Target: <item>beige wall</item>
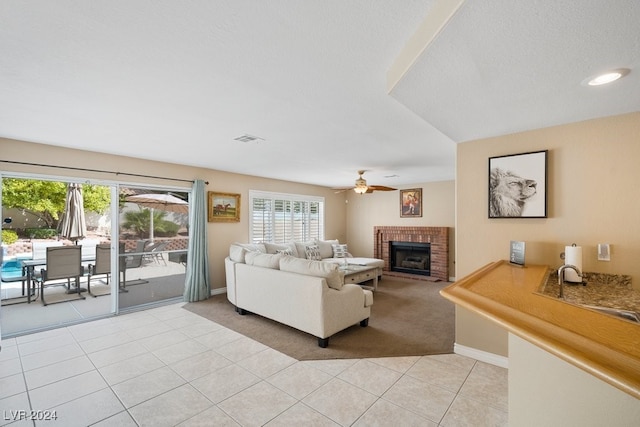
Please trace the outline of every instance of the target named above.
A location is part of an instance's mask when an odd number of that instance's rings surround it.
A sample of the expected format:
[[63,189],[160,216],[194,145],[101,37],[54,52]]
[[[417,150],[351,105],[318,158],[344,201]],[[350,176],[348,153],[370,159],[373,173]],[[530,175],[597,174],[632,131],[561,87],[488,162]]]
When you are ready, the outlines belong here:
[[[465,276],[482,266],[499,259],[508,259],[510,240],[526,241],[526,263],[559,267],[562,262],[559,256],[566,246],[575,243],[583,247],[583,269],[587,271],[631,275],[634,287],[640,290],[640,223],[638,219],[640,200],[637,196],[638,161],[640,157],[640,112],[459,144],[457,152],[456,203],[456,262],[458,279]],[[489,157],[534,151],[549,150],[548,167],[548,219],[487,219],[487,178]],[[506,356],[507,333],[488,322],[480,322],[474,314],[458,308],[456,322],[456,343],[497,354]],[[598,243],[611,243],[611,262],[597,261],[596,248]]]
[[419,226],[450,227],[449,258],[449,276],[455,276],[455,234],[454,230],[455,220],[455,181],[443,181],[439,182],[423,183],[400,187],[404,189],[413,188],[422,188],[423,198],[423,215],[419,218],[400,218],[400,200],[399,191],[375,192],[369,194],[359,195],[352,191],[344,193],[347,216],[347,241],[350,252],[357,256],[373,257],[374,247],[374,238],[373,234],[374,226]]
[[[208,223],[208,240],[212,287],[219,288],[226,286],[224,274],[224,257],[228,255],[229,243],[236,241],[246,242],[249,236],[247,219],[249,190],[258,190],[319,196],[325,197],[326,235],[346,241],[344,195],[336,194],[329,188],[277,180],[273,180],[200,168],[172,164],[63,148],[0,138],[0,159],[5,160],[111,171],[144,175],[161,176],[188,180],[201,179],[209,182],[206,190],[241,194],[241,221],[237,223]],[[38,174],[61,177],[78,177],[116,182],[161,185],[190,188],[192,184],[170,181],[108,174],[12,164],[2,162],[0,166],[0,171]]]

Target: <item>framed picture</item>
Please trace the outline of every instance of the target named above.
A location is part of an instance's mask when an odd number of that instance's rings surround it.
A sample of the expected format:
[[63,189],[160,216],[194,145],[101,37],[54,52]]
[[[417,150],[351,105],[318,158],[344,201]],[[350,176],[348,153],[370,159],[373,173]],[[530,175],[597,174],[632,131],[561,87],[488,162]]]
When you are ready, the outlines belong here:
[[208,191],[208,222],[240,222],[240,194],[213,192],[215,191]]
[[548,150],[495,157],[489,158],[488,195],[488,218],[547,218],[547,164]]
[[403,218],[422,217],[422,188],[417,188],[415,189],[408,189],[400,190],[400,217]]

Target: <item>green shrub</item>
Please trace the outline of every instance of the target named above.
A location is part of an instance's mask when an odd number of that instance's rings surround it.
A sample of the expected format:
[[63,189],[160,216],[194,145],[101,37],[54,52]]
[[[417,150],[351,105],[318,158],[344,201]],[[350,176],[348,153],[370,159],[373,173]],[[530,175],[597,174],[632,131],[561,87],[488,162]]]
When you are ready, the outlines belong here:
[[43,228],[30,228],[25,230],[26,235],[33,239],[49,239],[57,237],[57,232],[55,229]]
[[172,237],[177,235],[180,227],[179,225],[170,221],[162,220],[158,223],[154,223],[154,235],[160,237]]
[[18,240],[18,234],[13,230],[2,230],[2,243],[8,245],[10,245],[14,243]]

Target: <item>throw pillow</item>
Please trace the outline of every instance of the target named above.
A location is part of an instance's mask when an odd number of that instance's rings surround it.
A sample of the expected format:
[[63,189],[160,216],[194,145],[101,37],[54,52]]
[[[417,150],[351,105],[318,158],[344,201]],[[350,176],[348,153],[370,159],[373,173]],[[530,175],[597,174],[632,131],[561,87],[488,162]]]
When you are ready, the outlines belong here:
[[319,247],[316,245],[309,245],[305,247],[305,255],[308,260],[313,260],[320,261],[322,258]]
[[292,250],[290,249],[278,249],[280,250],[276,250],[276,254],[288,255],[292,256],[294,255]]
[[337,239],[333,240],[322,240],[316,239],[315,244],[319,247],[320,251],[321,258],[330,258],[334,257],[332,246],[335,244],[339,244],[339,241]]
[[349,255],[348,254],[347,244],[336,244],[332,245],[333,252],[333,256],[336,258],[345,258]]
[[252,265],[260,267],[275,269],[279,269],[279,262],[282,257],[282,254],[265,254],[260,252],[252,251],[246,253],[245,258],[247,265]]
[[279,250],[288,250],[292,252],[292,254],[296,246],[292,243],[285,244],[281,244],[271,243],[265,242],[264,245],[266,249],[266,253],[273,254],[278,253]]
[[266,253],[266,247],[262,244],[248,244],[235,242],[230,245],[229,256],[232,261],[236,262],[245,263],[245,254],[250,251]]
[[310,241],[306,242],[294,242],[294,246],[296,247],[296,252],[298,257],[301,258],[305,258],[306,256],[306,246],[315,245],[315,241]]
[[308,260],[292,257],[283,256],[280,260],[280,270],[296,273],[309,276],[320,277],[325,279],[329,287],[338,290],[342,288],[344,281],[344,272],[339,270],[338,264],[321,261]]

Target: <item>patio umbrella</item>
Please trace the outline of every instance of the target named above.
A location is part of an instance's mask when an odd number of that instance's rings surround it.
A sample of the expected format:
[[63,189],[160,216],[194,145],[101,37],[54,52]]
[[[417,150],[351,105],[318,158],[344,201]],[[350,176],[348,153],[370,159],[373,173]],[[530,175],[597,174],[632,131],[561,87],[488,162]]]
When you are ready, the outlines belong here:
[[67,187],[67,191],[65,207],[61,220],[61,224],[60,233],[61,237],[74,241],[76,244],[78,239],[83,239],[87,233],[81,185],[76,183],[70,183]]
[[148,194],[133,195],[125,198],[126,202],[131,202],[150,209],[150,238],[152,241],[154,237],[153,234],[153,217],[154,209],[157,209],[169,212],[182,213],[188,213],[189,204],[185,201],[169,194],[150,193]]

